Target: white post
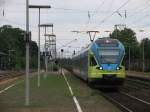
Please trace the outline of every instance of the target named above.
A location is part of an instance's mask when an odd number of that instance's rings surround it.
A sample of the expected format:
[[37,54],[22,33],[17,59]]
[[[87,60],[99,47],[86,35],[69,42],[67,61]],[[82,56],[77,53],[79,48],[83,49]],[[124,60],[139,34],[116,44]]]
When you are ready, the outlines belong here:
[[143,42],[143,69],[142,69],[144,73],[145,69],[145,54],[144,50],[145,52],[144,45],[144,39]]
[[47,57],[47,47],[46,43],[47,45],[46,40],[46,30],[47,30],[45,25],[45,71],[46,69],[45,77],[47,77],[48,68],[48,64],[47,60],[48,62]]
[[39,25],[38,26],[39,30],[38,34],[39,32],[38,37],[38,87],[40,87],[40,7],[39,9]]
[[[29,101],[30,103],[29,98],[29,42],[26,42],[26,79],[25,84],[26,82],[25,86],[26,84],[25,89],[25,105],[28,106],[29,106]],[[28,35],[29,33],[29,6],[28,8],[29,4],[29,0],[26,0],[26,35],[26,39],[30,37],[28,37],[27,36],[30,36]]]
[[128,65],[129,63],[128,68],[129,66],[128,70],[130,71],[131,63],[131,50],[129,45],[129,60],[127,61],[129,61]]

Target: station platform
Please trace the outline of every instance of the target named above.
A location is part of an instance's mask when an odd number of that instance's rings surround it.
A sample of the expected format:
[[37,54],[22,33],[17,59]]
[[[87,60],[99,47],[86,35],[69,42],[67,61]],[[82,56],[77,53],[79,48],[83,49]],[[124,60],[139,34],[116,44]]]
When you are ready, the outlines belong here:
[[89,87],[83,82],[75,77],[69,73],[65,72],[63,76],[57,73],[48,73],[46,78],[45,79],[44,74],[41,74],[41,86],[37,88],[37,75],[33,75],[30,79],[30,104],[29,106],[25,106],[25,83],[24,78],[20,78],[12,81],[7,82],[9,83],[4,83],[0,85],[0,112],[121,112],[120,110],[108,101],[97,92],[97,90],[94,90]]

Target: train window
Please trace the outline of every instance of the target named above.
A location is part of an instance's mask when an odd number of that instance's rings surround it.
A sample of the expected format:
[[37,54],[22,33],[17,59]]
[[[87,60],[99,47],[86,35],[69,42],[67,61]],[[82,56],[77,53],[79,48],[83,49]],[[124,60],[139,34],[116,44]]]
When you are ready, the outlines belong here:
[[105,56],[103,55],[109,56],[107,55],[111,56],[109,55],[114,56],[119,56],[119,50],[101,50],[99,51],[100,55]]
[[101,47],[118,47],[118,41],[113,39],[98,39],[100,40],[96,40],[96,44]]
[[118,57],[114,56],[101,56],[101,63],[104,64],[116,64],[118,60]]
[[97,63],[94,57],[92,56],[90,56],[90,66],[96,66],[97,64]]

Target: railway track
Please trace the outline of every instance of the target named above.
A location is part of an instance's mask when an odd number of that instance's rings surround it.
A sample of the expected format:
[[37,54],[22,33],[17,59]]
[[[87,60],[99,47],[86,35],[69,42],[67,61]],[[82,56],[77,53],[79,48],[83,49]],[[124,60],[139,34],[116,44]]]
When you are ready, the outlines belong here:
[[123,87],[118,91],[106,91],[100,90],[102,95],[107,99],[112,102],[116,105],[124,112],[150,112],[150,84],[149,80],[145,79],[147,80],[140,79],[135,78],[135,80],[132,76],[132,78],[127,78]]
[[117,91],[113,89],[109,90],[108,88],[104,89],[95,88],[91,87],[90,88],[98,90],[102,96],[103,96],[108,100],[113,103],[117,106],[124,112],[150,112],[150,89],[149,80],[137,79],[131,78],[127,78],[123,87],[118,91]]
[[[0,75],[0,82],[8,79],[14,78],[25,75],[25,71],[4,71],[2,72],[1,70]],[[30,73],[32,73],[36,71],[37,70],[32,69],[31,71],[30,69]]]
[[145,101],[141,99],[137,98],[134,96],[127,94],[129,93],[119,92],[101,92],[102,95],[110,101],[114,103],[124,112],[150,112],[150,102]]
[[135,77],[127,77],[126,80],[126,82],[134,84],[138,84],[138,85],[142,86],[142,87],[147,89],[150,88],[150,79],[143,78]]
[[8,79],[14,78],[20,76],[21,76],[25,73],[21,71],[22,72],[18,72],[14,71],[13,72],[11,71],[9,72],[4,72],[0,73],[0,82]]
[[143,81],[139,80],[141,81],[134,79],[129,79],[127,78],[125,82],[124,87],[120,90],[122,91],[136,97],[137,98],[142,99],[148,102],[150,102],[150,87],[149,82]]

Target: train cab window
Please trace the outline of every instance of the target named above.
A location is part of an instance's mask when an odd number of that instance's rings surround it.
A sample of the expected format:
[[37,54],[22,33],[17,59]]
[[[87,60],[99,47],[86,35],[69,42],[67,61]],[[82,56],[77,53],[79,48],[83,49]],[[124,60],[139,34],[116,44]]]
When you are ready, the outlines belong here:
[[94,57],[92,56],[90,56],[90,66],[96,66],[97,64],[97,63]]

